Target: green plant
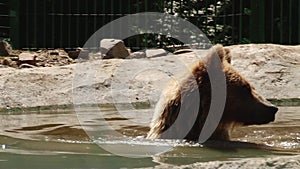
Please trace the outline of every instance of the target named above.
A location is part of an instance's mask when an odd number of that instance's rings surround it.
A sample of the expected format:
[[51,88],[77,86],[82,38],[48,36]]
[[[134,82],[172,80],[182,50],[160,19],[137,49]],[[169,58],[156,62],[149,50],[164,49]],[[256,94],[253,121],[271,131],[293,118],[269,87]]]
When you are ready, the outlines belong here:
[[[232,44],[231,30],[231,27],[224,24],[223,19],[224,18],[220,19],[220,15],[224,16],[226,9],[226,7],[230,4],[230,0],[175,0],[166,0],[162,1],[155,2],[156,9],[162,12],[183,18],[195,25],[209,38],[212,43]],[[147,47],[160,47],[165,49],[170,50],[170,46],[178,45],[182,45],[182,42],[168,35],[152,34],[144,34],[141,38],[140,45]],[[196,43],[198,37],[194,37]],[[167,24],[165,24],[167,29]],[[182,31],[181,29],[177,31]],[[140,31],[143,32],[143,30]]]
[[[220,43],[226,45],[233,44],[233,40],[232,33],[233,27],[226,24],[225,18],[230,10],[231,13],[231,8],[228,7],[232,4],[231,0],[165,0],[163,1],[154,1],[154,4],[156,11],[163,12],[172,15],[180,17],[190,22],[198,27],[208,38],[213,44]],[[130,46],[138,46],[142,48],[157,47],[163,48],[167,50],[172,51],[172,46],[182,45],[183,43],[169,35],[155,34],[144,34],[145,30],[138,30],[141,32],[140,35],[129,38],[125,43],[130,43]],[[162,29],[168,30],[169,29],[167,21],[162,21],[167,23],[164,23]],[[199,42],[199,37],[193,37],[195,42]],[[251,10],[245,9],[247,14],[251,13]],[[177,31],[173,29],[172,31]]]

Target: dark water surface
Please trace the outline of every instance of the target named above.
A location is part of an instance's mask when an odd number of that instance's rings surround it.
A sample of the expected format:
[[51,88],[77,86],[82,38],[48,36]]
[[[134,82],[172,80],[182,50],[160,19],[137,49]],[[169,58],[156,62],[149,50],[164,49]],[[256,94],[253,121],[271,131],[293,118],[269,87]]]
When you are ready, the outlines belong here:
[[[12,112],[6,112],[0,113],[0,168],[6,169],[13,168],[31,169],[56,168],[129,168],[152,167],[163,164],[184,165],[192,164],[198,162],[236,160],[256,157],[263,158],[285,155],[291,155],[300,154],[300,106],[286,107],[281,107],[276,117],[276,121],[267,125],[243,127],[235,129],[232,134],[232,138],[236,141],[248,142],[245,144],[237,142],[226,143],[222,148],[218,147],[204,146],[197,143],[189,143],[177,140],[146,140],[144,137],[149,129],[147,127],[152,117],[152,109],[142,109],[134,110],[123,108],[117,108],[110,106],[104,106],[99,109],[94,107],[74,110],[38,111]],[[280,151],[270,150],[263,148],[250,148],[251,144],[248,143],[255,143],[269,146],[275,149],[281,149]]]

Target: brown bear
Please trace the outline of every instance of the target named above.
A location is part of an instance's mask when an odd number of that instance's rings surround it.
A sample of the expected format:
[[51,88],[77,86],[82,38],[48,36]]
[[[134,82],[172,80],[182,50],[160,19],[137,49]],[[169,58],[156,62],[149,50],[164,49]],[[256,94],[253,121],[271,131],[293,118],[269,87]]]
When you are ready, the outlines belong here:
[[149,132],[146,138],[153,139],[159,138],[164,139],[185,139],[189,141],[198,141],[200,135],[208,116],[211,104],[212,94],[210,79],[208,68],[216,66],[215,59],[218,58],[219,68],[223,75],[226,94],[224,97],[224,107],[219,121],[209,137],[209,140],[230,140],[230,132],[234,126],[241,125],[265,124],[274,121],[277,108],[262,97],[258,95],[252,85],[231,66],[231,57],[230,50],[220,45],[215,45],[208,53],[204,60],[197,61],[190,69],[190,73],[185,75],[178,81],[172,80],[163,92],[156,106],[153,118],[151,123]]

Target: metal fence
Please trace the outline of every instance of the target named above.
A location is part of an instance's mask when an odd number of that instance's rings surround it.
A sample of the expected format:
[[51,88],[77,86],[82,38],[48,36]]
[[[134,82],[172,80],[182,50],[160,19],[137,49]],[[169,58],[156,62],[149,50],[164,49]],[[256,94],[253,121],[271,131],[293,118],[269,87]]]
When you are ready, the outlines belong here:
[[[212,41],[227,44],[254,43],[299,44],[300,40],[300,1],[298,0],[186,0],[167,0],[163,1],[137,0],[41,0],[0,0],[0,37],[10,38],[13,47],[18,49],[25,48],[35,49],[42,48],[63,48],[68,49],[83,46],[85,41],[97,30],[109,22],[120,17],[133,13],[150,11],[163,12],[169,11],[174,15],[174,5],[169,6],[165,5],[167,2],[172,4],[176,2],[179,7],[189,4],[209,5],[213,4],[217,5],[219,1],[225,1],[224,10],[212,15],[210,14],[187,15],[185,19],[190,21],[201,28],[205,32],[213,26],[216,33],[218,28],[214,25],[222,25],[223,29],[210,37]],[[213,25],[205,24],[197,18],[206,18],[211,17],[214,19]],[[224,40],[224,34],[230,38]],[[196,6],[186,6],[190,9]],[[125,44],[130,47],[133,44]],[[208,5],[206,8],[212,7]]]
[[24,0],[20,1],[16,0],[11,0],[10,7],[15,9],[14,14],[11,18],[13,27],[17,29],[10,32],[10,35],[18,35],[11,39],[15,48],[73,48],[82,46],[87,39],[98,29],[102,26],[111,21],[127,14],[145,11],[147,11],[147,7],[151,5],[146,1],[132,0],[128,1],[120,0],[101,0],[103,1],[95,0]]

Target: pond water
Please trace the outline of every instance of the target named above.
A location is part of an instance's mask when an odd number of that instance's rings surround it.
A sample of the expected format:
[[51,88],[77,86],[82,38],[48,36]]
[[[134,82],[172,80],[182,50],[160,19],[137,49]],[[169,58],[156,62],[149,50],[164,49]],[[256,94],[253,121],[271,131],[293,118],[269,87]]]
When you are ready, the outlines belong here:
[[[177,165],[191,165],[195,163],[236,160],[252,158],[265,158],[277,156],[294,156],[300,153],[300,106],[287,106],[281,107],[276,117],[276,121],[267,125],[251,126],[238,128],[233,131],[232,137],[235,142],[219,143],[214,143],[206,145],[202,145],[198,143],[190,143],[178,140],[148,140],[144,138],[149,129],[148,126],[152,116],[153,109],[147,108],[142,108],[131,110],[132,108],[108,106],[101,106],[99,107],[86,107],[69,110],[54,110],[9,112],[9,111],[0,113],[0,168],[28,169],[59,168],[137,168],[164,166],[167,164]],[[249,143],[256,143],[262,145],[255,148]],[[263,147],[268,145],[270,148]]]

